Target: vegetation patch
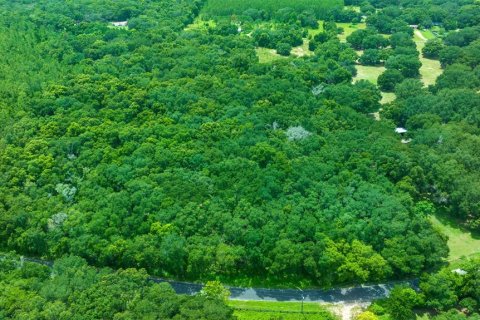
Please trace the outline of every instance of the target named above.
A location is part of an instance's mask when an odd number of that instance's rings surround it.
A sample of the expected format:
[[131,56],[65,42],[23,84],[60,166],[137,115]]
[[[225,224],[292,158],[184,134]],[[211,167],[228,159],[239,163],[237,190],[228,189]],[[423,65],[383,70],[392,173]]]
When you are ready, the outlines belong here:
[[277,53],[275,49],[261,48],[256,48],[255,50],[260,63],[267,63],[278,60],[285,59],[286,57],[281,55]]
[[265,301],[249,301],[231,300],[227,304],[235,309],[234,315],[237,316],[238,320],[248,320],[252,319],[259,320],[281,319],[286,320],[334,320],[335,318],[331,313],[318,303],[303,303],[303,314],[302,311],[302,302],[287,302]]
[[340,40],[340,41],[345,42],[347,37],[355,31],[361,29],[365,29],[366,27],[366,23],[356,23],[358,24],[352,23],[337,23],[337,26],[343,29],[343,32],[338,36]]
[[289,8],[293,9],[297,12],[301,12],[305,10],[312,10],[319,13],[329,9],[339,8],[343,6],[343,0],[299,0],[295,1],[287,0],[209,0],[204,8],[204,12],[209,14],[222,16],[234,14],[240,14],[249,9],[265,10],[266,11],[272,13],[284,8]]
[[[422,53],[420,56],[420,61],[422,65],[420,69],[420,74],[423,82],[425,86],[431,85],[435,84],[437,78],[441,75],[443,71],[440,62],[437,60],[425,58]],[[414,36],[414,40],[417,46],[417,49],[420,53],[424,47],[427,40],[435,38],[434,34],[429,30],[416,30]]]
[[450,251],[448,258],[449,261],[454,261],[462,258],[463,257],[469,257],[480,253],[480,237],[471,233],[470,231],[464,230],[458,227],[458,222],[452,220],[446,217],[431,216],[430,219],[435,228],[448,237],[448,241],[447,243]]
[[377,83],[378,76],[384,72],[385,71],[385,67],[381,66],[369,66],[357,65],[356,67],[357,71],[357,75],[355,76],[353,80],[355,81],[362,80],[367,80],[375,84]]

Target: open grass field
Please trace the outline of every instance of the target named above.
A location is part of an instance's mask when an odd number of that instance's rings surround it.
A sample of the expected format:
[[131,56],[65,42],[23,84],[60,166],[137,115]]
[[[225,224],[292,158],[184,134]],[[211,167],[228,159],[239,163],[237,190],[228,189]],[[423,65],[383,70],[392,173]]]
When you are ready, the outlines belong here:
[[[420,53],[420,59],[422,66],[420,69],[421,78],[425,86],[427,86],[435,84],[436,80],[443,72],[441,68],[440,62],[438,60],[428,59],[424,57]],[[421,53],[426,41],[435,37],[433,33],[429,30],[416,30],[414,36],[414,40],[417,46],[417,50]]]
[[367,80],[375,84],[377,84],[377,79],[379,75],[385,71],[385,67],[381,66],[368,66],[358,65],[356,66],[357,70],[357,75],[354,77],[353,81],[363,80]]
[[363,23],[354,24],[350,23],[337,23],[337,26],[343,28],[344,30],[344,32],[338,36],[341,42],[346,42],[346,38],[355,31],[361,29],[365,29],[367,24]]
[[420,59],[422,66],[420,70],[421,77],[423,82],[425,86],[427,86],[435,84],[436,80],[442,73],[442,71],[440,63],[438,60],[434,60],[425,58],[422,56]]
[[186,26],[185,30],[202,30],[206,31],[207,30],[211,27],[215,27],[216,25],[215,21],[213,20],[205,21],[200,18],[201,17],[196,17],[194,21],[190,24]]
[[262,301],[247,301],[231,300],[227,303],[235,309],[235,314],[239,320],[268,320],[272,319],[295,320],[334,320],[334,318],[329,311],[328,311],[318,303],[304,303],[304,314],[301,313],[301,302],[284,302]]
[[319,20],[318,22],[319,26],[317,29],[308,29],[308,35],[313,37],[314,36],[319,33],[323,32],[323,20]]
[[464,230],[458,227],[458,223],[449,219],[442,217],[431,216],[430,218],[433,225],[438,230],[442,233],[448,236],[448,246],[450,250],[448,260],[453,261],[457,260],[463,257],[469,257],[478,254],[480,255],[480,237],[473,236],[471,232]]
[[303,43],[301,46],[295,47],[292,50],[291,54],[297,57],[309,56],[313,55],[313,52],[309,50],[309,41],[308,39],[304,39]]
[[260,63],[268,63],[277,60],[284,59],[287,57],[277,54],[275,49],[261,48],[256,48],[255,50],[258,57]]
[[273,13],[280,9],[288,7],[293,9],[298,12],[310,9],[314,10],[316,12],[320,12],[337,7],[343,7],[343,0],[298,0],[294,1],[288,0],[208,0],[204,8],[204,13],[222,16],[234,14],[241,14],[246,10],[252,8],[262,10]]

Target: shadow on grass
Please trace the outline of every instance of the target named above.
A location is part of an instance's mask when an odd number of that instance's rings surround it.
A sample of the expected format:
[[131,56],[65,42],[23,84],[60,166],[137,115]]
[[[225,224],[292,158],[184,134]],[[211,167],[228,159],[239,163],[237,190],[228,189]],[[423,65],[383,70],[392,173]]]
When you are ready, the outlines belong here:
[[[446,210],[442,210],[442,211],[437,212],[436,217],[442,224],[451,228],[456,229],[463,233],[469,233],[473,239],[478,240],[480,240],[480,230],[476,230],[468,227],[465,224],[464,220],[461,219],[457,217],[453,217],[446,212]],[[480,247],[479,250],[480,252]]]

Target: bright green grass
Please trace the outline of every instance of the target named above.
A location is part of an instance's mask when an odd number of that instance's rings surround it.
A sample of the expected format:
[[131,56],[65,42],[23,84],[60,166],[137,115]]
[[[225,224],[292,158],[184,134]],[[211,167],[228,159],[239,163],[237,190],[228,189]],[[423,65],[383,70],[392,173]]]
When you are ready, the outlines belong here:
[[434,227],[442,233],[448,236],[448,246],[450,251],[448,259],[450,261],[454,261],[459,259],[463,257],[468,257],[476,254],[480,254],[480,237],[476,238],[469,232],[462,229],[458,227],[458,224],[453,221],[443,217],[439,218],[431,215],[430,219]]
[[206,21],[202,20],[201,17],[196,17],[194,21],[190,24],[185,27],[185,30],[201,30],[205,31],[208,30],[209,27],[215,27],[216,25],[215,21],[214,20],[210,20]]
[[385,71],[385,67],[381,66],[369,66],[357,65],[356,67],[357,71],[357,75],[354,77],[353,81],[363,80],[367,80],[375,84],[377,84],[377,77]]
[[286,302],[264,301],[250,301],[230,300],[227,304],[235,309],[235,316],[237,316],[238,320],[268,320],[272,319],[295,320],[332,320],[336,319],[331,314],[331,313],[318,303],[314,303],[304,302],[304,312],[315,312],[315,314],[301,314],[301,302]]
[[322,32],[323,32],[323,20],[318,20],[319,27],[316,29],[308,29],[308,35],[313,37],[314,36]]
[[361,29],[365,29],[367,24],[363,23],[354,24],[350,23],[337,23],[337,26],[343,28],[344,30],[344,32],[338,36],[341,42],[346,42],[346,38],[355,31]]
[[255,48],[260,63],[268,63],[276,60],[285,59],[286,57],[278,54],[275,49],[261,48]]
[[432,39],[436,37],[435,36],[432,31],[428,30],[420,30],[420,31],[424,37],[428,39]]
[[310,9],[314,10],[316,12],[320,12],[337,7],[343,7],[343,0],[298,0],[294,1],[290,0],[208,0],[203,10],[206,13],[214,15],[223,16],[235,14],[241,14],[246,10],[252,8],[266,11],[272,13],[280,9],[288,7],[293,9],[298,12]]
[[238,320],[327,320],[336,319],[320,314],[312,314],[290,313],[267,312],[259,311],[235,310],[234,314]]

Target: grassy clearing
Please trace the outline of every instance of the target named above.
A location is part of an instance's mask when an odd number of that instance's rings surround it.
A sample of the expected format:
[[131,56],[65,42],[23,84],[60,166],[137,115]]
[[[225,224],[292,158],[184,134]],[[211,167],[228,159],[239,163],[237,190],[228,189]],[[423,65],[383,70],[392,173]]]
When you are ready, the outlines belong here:
[[396,99],[395,93],[391,92],[382,92],[382,98],[380,102],[382,104],[390,103]]
[[369,66],[357,65],[356,67],[357,71],[357,75],[354,77],[353,81],[363,80],[367,80],[375,84],[377,84],[377,79],[379,75],[385,71],[385,67],[381,66]]
[[209,29],[208,28],[217,26],[214,20],[203,21],[201,17],[196,17],[194,21],[189,25],[185,27],[185,29],[186,31],[191,30],[201,30],[205,31]]
[[[267,309],[279,311],[301,312],[301,302],[288,302],[266,301],[253,301],[233,300],[229,300],[228,304],[233,307],[237,308],[255,310],[263,310]],[[304,311],[309,312],[323,312],[327,310],[318,303],[311,302],[304,302]]]
[[341,42],[346,42],[346,38],[355,31],[361,29],[365,29],[366,27],[366,23],[360,23],[356,24],[348,23],[337,23],[337,26],[343,28],[344,30],[344,32],[338,36]]
[[308,39],[304,39],[303,43],[301,46],[295,47],[292,50],[291,54],[298,57],[309,56],[313,55],[313,52],[309,50],[309,41]]
[[223,16],[234,14],[240,14],[248,9],[253,8],[266,11],[272,13],[280,9],[288,7],[293,9],[298,12],[310,9],[314,10],[316,12],[324,12],[325,10],[332,9],[336,7],[343,7],[343,0],[324,0],[320,1],[316,0],[299,0],[295,1],[287,0],[208,0],[204,8],[204,12],[209,14]]
[[323,20],[318,20],[319,27],[316,29],[308,29],[308,36],[310,36],[312,37],[322,32],[323,32]]
[[474,237],[471,232],[462,229],[458,227],[458,223],[448,218],[442,217],[431,216],[430,219],[434,227],[442,233],[448,236],[448,246],[450,250],[448,260],[453,261],[457,260],[463,257],[469,257],[475,255],[480,255],[480,237]]
[[286,302],[264,301],[249,301],[231,300],[227,303],[235,309],[235,314],[239,320],[252,320],[250,319],[261,320],[279,319],[288,320],[331,320],[335,319],[331,314],[331,313],[318,303],[304,303],[304,310],[305,314],[301,314],[301,302]]
[[[420,69],[421,78],[425,86],[427,86],[435,84],[436,80],[442,73],[441,65],[439,61],[425,58],[422,54],[420,54],[420,59],[422,66]],[[425,45],[426,39],[431,39],[435,37],[433,33],[429,30],[416,30],[414,36],[414,40],[417,46],[417,49],[420,53]]]
[[286,57],[278,54],[275,49],[261,48],[256,48],[255,50],[258,57],[260,63],[268,63],[276,60],[285,59]]
[[442,73],[442,71],[440,63],[438,60],[434,60],[425,58],[422,56],[420,59],[422,66],[420,70],[420,72],[424,85],[427,86],[435,84],[436,80]]

